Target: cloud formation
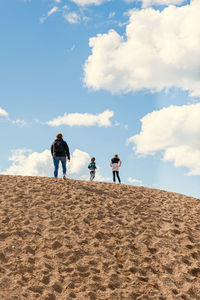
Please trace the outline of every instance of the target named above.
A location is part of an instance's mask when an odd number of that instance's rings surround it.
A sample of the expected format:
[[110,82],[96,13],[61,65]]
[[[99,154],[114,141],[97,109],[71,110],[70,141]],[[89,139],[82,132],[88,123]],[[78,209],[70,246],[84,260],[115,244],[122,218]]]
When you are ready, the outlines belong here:
[[6,121],[8,121],[13,124],[16,125],[18,125],[19,127],[23,127],[28,124],[27,123],[25,120],[16,119],[18,120],[13,120],[9,117],[9,113],[7,111],[0,107],[0,117],[6,118]]
[[10,120],[12,124],[17,125],[20,127],[23,127],[27,125],[27,122],[25,120],[21,120],[17,119],[18,120]]
[[81,176],[82,176],[86,173],[87,167],[90,161],[90,155],[86,152],[82,151],[78,149],[76,149],[73,153],[71,158],[71,162],[69,165],[68,170],[69,174],[78,174]]
[[[34,152],[29,149],[19,149],[13,151],[12,155],[9,159],[12,163],[10,167],[7,168],[4,174],[16,175],[31,176],[42,176],[53,177],[53,163],[51,153],[47,149],[40,153],[38,152]],[[78,149],[75,149],[71,156],[70,163],[67,164],[67,174],[70,178],[83,179],[88,179],[89,177],[88,165],[90,161],[90,155],[86,152],[82,151]],[[105,179],[103,178],[98,171],[97,174],[96,179],[99,180]],[[59,170],[59,175],[61,175],[61,164]]]
[[65,112],[64,116],[60,116],[52,120],[47,122],[48,125],[56,127],[57,126],[65,125],[72,126],[93,126],[104,127],[108,127],[112,125],[110,118],[112,118],[114,114],[114,112],[109,110],[107,110],[102,113],[94,115],[93,114],[85,113],[76,113],[66,114]]
[[104,89],[113,93],[137,91],[146,89],[153,92],[174,87],[176,87],[189,92],[191,96],[200,97],[200,53],[199,49],[200,41],[200,20],[199,16],[200,6],[200,0],[193,0],[190,5],[186,5],[181,7],[171,6],[167,7],[161,11],[151,8],[130,11],[130,16],[129,23],[126,28],[126,34],[124,37],[119,35],[115,30],[111,30],[106,34],[99,34],[95,37],[91,38],[89,42],[92,52],[85,63],[84,68],[84,82],[87,87],[96,90]]
[[111,0],[70,0],[79,6],[83,6],[94,5],[99,5],[103,3],[103,2],[107,2]]
[[55,6],[47,12],[47,15],[43,15],[40,19],[40,24],[43,24],[45,22],[47,18],[53,14],[58,11],[59,8],[57,7],[59,6]]
[[179,106],[171,106],[148,114],[144,117],[141,120],[142,125],[140,133],[129,138],[128,142],[134,142],[135,146],[135,150],[137,154],[148,155],[153,155],[159,151],[163,151],[163,161],[172,161],[176,167],[185,167],[189,169],[188,175],[200,175],[200,117],[199,119],[200,111],[200,102],[195,104]]
[[135,179],[131,177],[130,177],[127,179],[129,183],[136,185],[142,186],[142,181],[137,179]]
[[154,5],[178,5],[182,4],[185,0],[141,0],[142,4],[142,6],[143,8],[150,7]]
[[79,23],[81,19],[80,15],[79,15],[75,12],[69,12],[65,14],[64,15],[65,20],[69,22],[70,24],[74,24]]
[[36,152],[32,152],[32,150],[28,149],[16,149],[18,150],[14,150],[12,155],[9,159],[9,161],[13,161],[12,162],[11,166],[7,168],[7,170],[3,173],[7,174],[16,175],[39,176],[52,176],[53,172],[52,161],[51,155],[49,150],[46,150],[41,153]]
[[4,117],[8,117],[8,112],[7,111],[0,107],[0,116]]
[[49,16],[55,13],[58,9],[58,8],[59,7],[55,6],[46,14]]

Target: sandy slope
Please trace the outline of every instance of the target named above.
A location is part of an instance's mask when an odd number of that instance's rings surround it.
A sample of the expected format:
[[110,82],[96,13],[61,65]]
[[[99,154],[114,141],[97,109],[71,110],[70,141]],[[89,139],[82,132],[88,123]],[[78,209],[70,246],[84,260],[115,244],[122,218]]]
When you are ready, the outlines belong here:
[[57,183],[51,178],[12,176],[0,175],[0,300],[17,299],[43,299],[47,300],[62,299],[116,300],[121,299],[200,299],[200,200],[173,193],[139,187],[101,183],[60,179]]

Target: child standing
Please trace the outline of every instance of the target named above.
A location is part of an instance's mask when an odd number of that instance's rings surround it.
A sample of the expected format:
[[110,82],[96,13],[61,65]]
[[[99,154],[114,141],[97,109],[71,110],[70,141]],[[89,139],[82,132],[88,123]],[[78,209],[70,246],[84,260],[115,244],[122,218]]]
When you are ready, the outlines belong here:
[[119,175],[119,169],[122,163],[118,156],[118,154],[115,154],[113,158],[111,160],[110,165],[112,169],[113,175],[113,180],[114,184],[116,180],[115,179],[115,174],[117,177],[120,184],[121,182]]
[[93,180],[95,177],[95,168],[96,170],[95,158],[93,157],[91,158],[91,162],[88,166],[89,171],[90,169],[90,181],[94,181]]

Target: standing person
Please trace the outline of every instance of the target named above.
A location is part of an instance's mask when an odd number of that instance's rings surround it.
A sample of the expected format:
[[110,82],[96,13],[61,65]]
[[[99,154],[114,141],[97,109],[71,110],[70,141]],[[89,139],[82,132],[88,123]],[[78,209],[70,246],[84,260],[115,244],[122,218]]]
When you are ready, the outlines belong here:
[[117,177],[120,184],[121,182],[119,175],[119,167],[120,167],[122,163],[117,154],[115,154],[113,158],[111,160],[110,165],[112,169],[113,173],[113,182],[115,182],[115,175],[117,175]]
[[66,141],[63,140],[63,136],[62,133],[58,133],[56,136],[56,138],[52,144],[51,147],[51,153],[53,158],[54,168],[54,177],[57,178],[58,176],[59,162],[61,161],[63,173],[63,179],[66,179],[66,156],[68,157],[68,161],[70,161],[70,155],[69,148],[66,142]]
[[91,158],[91,162],[88,166],[89,171],[90,169],[90,181],[94,181],[93,180],[95,177],[95,172],[96,168],[95,159],[94,157]]

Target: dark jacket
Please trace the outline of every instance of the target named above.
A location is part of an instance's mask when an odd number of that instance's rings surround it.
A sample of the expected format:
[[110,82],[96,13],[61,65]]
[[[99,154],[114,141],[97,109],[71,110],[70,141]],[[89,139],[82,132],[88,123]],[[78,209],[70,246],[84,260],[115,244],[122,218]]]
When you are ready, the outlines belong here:
[[88,166],[88,168],[90,171],[94,171],[96,169],[96,165],[95,162],[91,162]]
[[[66,142],[66,140],[65,142],[62,138],[58,138],[56,139],[55,139],[51,146],[51,153],[53,157],[60,157],[67,156],[70,161],[70,155],[69,148]],[[60,142],[61,142],[62,146],[62,151],[60,152],[56,152],[55,147],[56,146],[54,146],[57,141]]]

